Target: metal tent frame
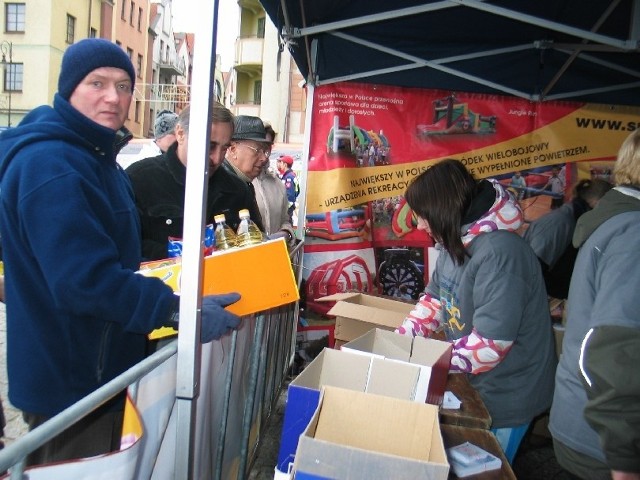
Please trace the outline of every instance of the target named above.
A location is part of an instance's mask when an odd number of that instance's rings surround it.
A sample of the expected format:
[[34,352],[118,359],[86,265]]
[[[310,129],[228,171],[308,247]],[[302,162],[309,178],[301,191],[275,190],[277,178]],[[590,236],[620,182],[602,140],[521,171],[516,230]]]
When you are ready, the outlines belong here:
[[391,85],[513,95],[533,102],[570,99],[589,102],[634,105],[640,104],[639,40],[640,36],[640,0],[541,0],[534,2],[463,0],[426,1],[397,0],[391,3],[373,0],[352,0],[348,2],[333,0],[262,0],[264,7],[281,32],[282,39],[292,53],[308,84],[319,85],[352,80]]

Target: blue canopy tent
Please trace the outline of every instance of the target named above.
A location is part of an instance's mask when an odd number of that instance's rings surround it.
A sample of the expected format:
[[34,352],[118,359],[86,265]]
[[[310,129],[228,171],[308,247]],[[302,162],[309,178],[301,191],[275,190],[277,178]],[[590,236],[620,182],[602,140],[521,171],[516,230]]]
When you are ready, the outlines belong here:
[[[310,126],[314,87],[333,83],[353,81],[383,85],[513,96],[535,102],[567,100],[600,104],[640,106],[640,0],[539,0],[533,1],[483,0],[397,0],[390,2],[383,0],[259,0],[279,31],[280,51],[288,48],[306,81],[308,92],[307,125]],[[304,218],[306,207],[306,171],[302,171],[299,218]],[[308,157],[310,132],[308,130],[303,154]]]
[[289,48],[308,85],[319,85],[349,80],[399,86],[511,95],[535,101],[554,100],[569,100],[622,105],[640,105],[640,0],[543,0],[520,2],[505,0],[485,1],[471,0],[420,1],[398,0],[391,2],[375,0],[260,0],[266,11],[281,33],[282,48]]

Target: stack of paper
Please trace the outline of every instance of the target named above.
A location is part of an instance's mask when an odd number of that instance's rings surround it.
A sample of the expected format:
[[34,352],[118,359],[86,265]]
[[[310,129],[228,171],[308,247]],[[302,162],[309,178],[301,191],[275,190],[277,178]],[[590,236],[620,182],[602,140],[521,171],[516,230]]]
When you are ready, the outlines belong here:
[[447,455],[451,467],[457,477],[465,477],[487,471],[500,469],[502,465],[500,458],[469,442],[446,449]]

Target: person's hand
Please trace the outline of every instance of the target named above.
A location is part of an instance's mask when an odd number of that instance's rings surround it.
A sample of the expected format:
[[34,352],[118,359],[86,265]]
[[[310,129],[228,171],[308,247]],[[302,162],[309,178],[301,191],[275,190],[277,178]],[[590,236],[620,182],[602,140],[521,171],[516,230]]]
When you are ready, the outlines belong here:
[[220,338],[230,330],[237,328],[240,323],[241,318],[223,308],[238,301],[242,297],[237,293],[227,293],[229,294],[211,295],[203,297],[201,311],[201,342],[206,343]]
[[269,240],[274,240],[280,238],[284,238],[288,241],[290,238],[290,234],[287,232],[281,230],[268,235],[265,237]]
[[283,229],[276,232],[266,236],[267,240],[272,240],[280,238],[284,238],[288,246],[295,246],[296,242],[296,238],[292,231],[290,231],[287,229]]

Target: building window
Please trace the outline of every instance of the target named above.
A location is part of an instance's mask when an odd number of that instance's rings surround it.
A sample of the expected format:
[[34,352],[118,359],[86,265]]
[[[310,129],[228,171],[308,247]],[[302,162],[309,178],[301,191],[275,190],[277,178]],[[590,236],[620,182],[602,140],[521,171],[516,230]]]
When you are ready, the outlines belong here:
[[138,78],[142,78],[142,73],[143,59],[142,55],[138,54],[137,59],[137,76]]
[[165,63],[163,56],[164,54],[164,41],[162,40],[160,40],[160,49],[159,53],[160,59],[160,63]]
[[126,49],[128,57],[133,61],[133,50],[130,48],[128,48]]
[[90,35],[89,33],[90,38],[96,38],[97,36],[97,30],[94,28],[90,28]]
[[141,28],[142,24],[143,10],[144,9],[140,8],[138,10],[138,18],[137,27],[138,31],[142,32]]
[[[153,127],[154,122],[152,120],[149,124],[148,129],[148,133],[146,134],[150,137],[152,137],[154,136]],[[152,119],[156,118],[154,116],[154,109],[150,108],[149,110],[149,114],[148,118]]]
[[261,96],[262,82],[263,81],[259,80],[254,83],[254,104],[256,105],[260,105],[261,103]]
[[219,80],[215,79],[214,90],[214,97],[218,102],[223,103],[222,98],[222,85],[221,85]]
[[122,45],[120,41],[119,40],[115,40],[117,41],[115,42],[117,46],[121,47]]
[[21,3],[5,3],[5,32],[25,32],[25,4]]
[[122,0],[121,13],[121,19],[124,20],[126,19],[125,13],[126,7],[126,3],[128,3],[124,0]]
[[10,64],[6,64],[4,71],[4,78],[3,87],[5,92],[22,92],[23,84],[23,63],[12,63]]
[[139,101],[135,100],[135,105],[134,109],[135,121],[136,123],[140,123],[140,107],[141,103]]
[[68,44],[72,44],[74,43],[75,35],[75,26],[76,18],[70,15],[67,15],[66,36],[66,43]]
[[258,19],[257,30],[257,37],[260,38],[264,38],[265,36],[265,17],[262,17]]
[[134,19],[135,3],[133,1],[131,2],[130,17],[129,22],[132,27],[134,24]]

